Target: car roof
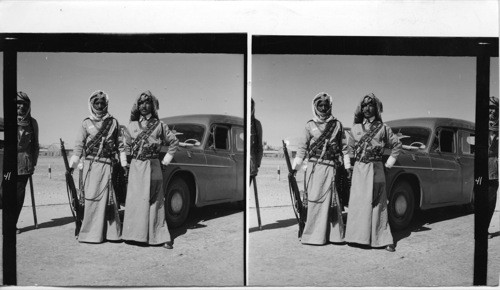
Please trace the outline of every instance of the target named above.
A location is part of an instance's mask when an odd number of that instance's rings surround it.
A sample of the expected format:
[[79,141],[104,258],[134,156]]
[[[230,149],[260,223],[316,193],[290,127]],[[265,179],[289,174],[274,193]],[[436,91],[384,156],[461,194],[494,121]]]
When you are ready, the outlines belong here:
[[220,123],[232,124],[239,125],[243,126],[244,122],[242,117],[238,117],[234,116],[218,114],[193,114],[189,115],[183,115],[167,117],[160,119],[168,125],[170,124],[181,123],[199,123],[203,124]]
[[472,122],[460,119],[453,118],[431,117],[425,117],[421,118],[409,118],[388,121],[385,123],[391,127],[412,126],[438,127],[454,127],[473,130],[475,129],[475,124]]

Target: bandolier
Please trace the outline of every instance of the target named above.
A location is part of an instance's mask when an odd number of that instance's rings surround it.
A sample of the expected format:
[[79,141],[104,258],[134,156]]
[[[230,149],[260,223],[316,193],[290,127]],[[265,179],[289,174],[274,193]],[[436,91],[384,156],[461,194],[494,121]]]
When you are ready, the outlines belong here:
[[[326,125],[324,130],[320,136],[311,144],[309,150],[307,151],[307,155],[311,161],[316,161],[322,163],[322,161],[333,161],[335,167],[341,166],[341,161],[342,155],[341,146],[335,138],[339,129],[342,129],[337,127],[337,120],[330,120]],[[329,165],[326,162],[325,165]]]
[[[88,142],[84,149],[85,155],[87,159],[101,158],[112,159],[112,161],[116,161],[115,155],[118,151],[115,141],[116,138],[106,138],[113,124],[113,118],[108,118],[103,121],[102,126],[98,133]],[[116,131],[112,133],[116,135]],[[95,161],[102,162],[97,160]]]
[[133,142],[131,146],[132,150],[131,155],[132,153],[132,158],[137,159],[143,161],[150,159],[157,159],[159,158],[161,146],[157,144],[148,144],[147,139],[160,123],[158,119],[154,118],[149,121],[146,126],[147,129],[141,132]]
[[376,121],[371,124],[369,131],[362,137],[356,145],[354,149],[355,159],[360,162],[366,163],[378,161],[382,161],[383,151],[384,153],[384,148],[380,146],[373,147],[369,145],[371,141],[375,135],[382,127],[383,123],[379,121]]

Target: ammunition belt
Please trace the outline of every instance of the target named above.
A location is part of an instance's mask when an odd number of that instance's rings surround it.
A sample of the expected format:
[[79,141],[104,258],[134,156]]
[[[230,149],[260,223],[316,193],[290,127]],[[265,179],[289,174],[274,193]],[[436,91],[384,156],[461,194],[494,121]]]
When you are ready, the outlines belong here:
[[151,147],[143,147],[142,152],[139,154],[135,153],[132,158],[137,159],[142,161],[154,159],[158,159],[159,157],[159,151],[155,146]]
[[356,161],[358,161],[364,163],[376,162],[377,161],[382,161],[382,155],[365,155],[362,157],[357,156]]
[[85,160],[89,160],[90,161],[101,163],[109,165],[113,165],[114,162],[112,158],[110,157],[98,157],[90,155],[87,155],[85,158]]
[[[336,152],[331,150],[327,150],[321,159],[322,160],[336,161],[337,159],[338,161],[341,156],[341,154],[340,152]],[[309,158],[319,159],[321,155],[322,151],[318,150]]]

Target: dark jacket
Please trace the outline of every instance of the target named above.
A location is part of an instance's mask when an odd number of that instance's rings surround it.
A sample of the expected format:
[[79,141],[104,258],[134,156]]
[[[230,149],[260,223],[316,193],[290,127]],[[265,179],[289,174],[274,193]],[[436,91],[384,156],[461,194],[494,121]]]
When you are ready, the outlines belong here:
[[257,175],[261,162],[263,155],[262,129],[260,121],[255,118],[251,118],[251,144],[250,175],[253,176]]
[[39,130],[37,121],[31,117],[29,125],[25,126],[18,126],[18,133],[17,135],[18,139],[17,152],[18,175],[29,175],[33,174],[35,167],[37,163],[39,152],[39,140],[38,136]]

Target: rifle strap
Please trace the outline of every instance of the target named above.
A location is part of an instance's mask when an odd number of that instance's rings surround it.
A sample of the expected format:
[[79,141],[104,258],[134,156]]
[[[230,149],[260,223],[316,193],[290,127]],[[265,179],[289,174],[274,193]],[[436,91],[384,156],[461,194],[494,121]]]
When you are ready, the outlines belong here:
[[98,133],[87,143],[85,151],[85,155],[90,155],[96,146],[100,146],[99,145],[103,137],[107,136],[111,127],[113,123],[113,118],[111,117],[104,120],[100,129]]
[[159,119],[153,118],[147,123],[146,127],[147,129],[142,131],[134,140],[132,143],[131,148],[135,148],[135,152],[131,152],[133,156],[135,156],[139,150],[139,146],[137,145],[146,140],[152,133],[160,123]]
[[358,152],[356,151],[365,144],[370,142],[378,131],[382,128],[383,124],[383,123],[378,121],[373,123],[372,123],[368,131],[360,138],[359,142],[355,145],[354,150],[354,152]]

